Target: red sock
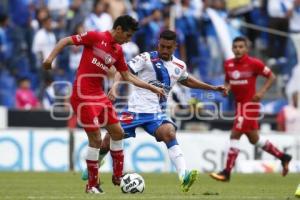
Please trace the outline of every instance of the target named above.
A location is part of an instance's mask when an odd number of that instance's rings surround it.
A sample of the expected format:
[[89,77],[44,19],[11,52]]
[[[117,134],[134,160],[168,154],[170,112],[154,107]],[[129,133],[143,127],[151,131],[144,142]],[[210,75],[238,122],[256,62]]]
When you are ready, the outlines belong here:
[[115,151],[110,150],[110,153],[112,157],[113,163],[113,175],[116,177],[121,177],[123,175],[123,171],[124,157],[123,150]]
[[86,160],[88,172],[88,186],[91,187],[96,187],[98,184],[98,167],[99,169],[98,163],[98,159],[97,161],[87,160]]
[[229,173],[230,173],[235,164],[235,161],[239,153],[239,149],[235,148],[232,148],[232,146],[229,150],[228,154],[227,155],[227,159],[226,166],[225,170]]
[[271,154],[277,158],[279,158],[279,159],[283,156],[283,152],[282,152],[274,146],[271,142],[267,141],[266,141],[265,145],[262,147],[263,150]]

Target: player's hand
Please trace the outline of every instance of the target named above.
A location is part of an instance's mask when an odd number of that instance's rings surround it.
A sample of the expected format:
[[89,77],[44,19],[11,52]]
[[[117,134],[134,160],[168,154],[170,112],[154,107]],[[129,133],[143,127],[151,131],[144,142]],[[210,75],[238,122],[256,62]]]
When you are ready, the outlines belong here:
[[230,89],[224,86],[225,85],[221,85],[219,86],[215,86],[215,91],[218,91],[223,93],[223,96],[228,96],[229,90]]
[[253,96],[252,101],[255,102],[260,102],[261,98],[262,100],[263,94],[263,93],[258,92]]
[[52,60],[46,59],[43,61],[43,68],[46,70],[50,70],[52,67]]
[[155,87],[157,86],[152,86],[150,90],[154,93],[155,93],[160,97],[165,97],[165,92],[163,88]]
[[112,90],[111,88],[107,95],[108,97],[111,101],[115,101],[117,97],[117,93],[115,89],[112,88]]

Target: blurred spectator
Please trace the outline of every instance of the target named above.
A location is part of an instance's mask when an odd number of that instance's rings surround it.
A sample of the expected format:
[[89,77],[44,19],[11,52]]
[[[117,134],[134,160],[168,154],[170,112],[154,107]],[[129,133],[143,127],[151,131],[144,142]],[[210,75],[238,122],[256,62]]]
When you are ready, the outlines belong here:
[[199,28],[197,18],[195,17],[193,8],[190,0],[182,0],[176,4],[176,22],[175,24],[178,29],[182,30],[183,34],[185,38],[185,46],[189,48],[186,49],[187,61],[187,65],[189,69],[189,71],[193,72],[194,68],[199,64],[194,62],[196,61],[199,55],[199,41],[198,39],[200,35],[199,32]]
[[[279,30],[284,32],[288,32],[289,26],[289,18],[291,14],[290,10],[292,6],[292,0],[268,0],[267,9],[269,17],[269,28]],[[285,37],[272,34],[269,35],[268,56],[271,58],[276,58],[274,59],[283,58],[285,55],[285,51],[282,49],[286,50],[286,37]]]
[[[81,46],[72,45],[70,48],[69,62],[70,70],[70,80],[74,81],[73,80],[75,77],[75,73],[76,75],[77,68],[81,59],[82,51],[83,51],[83,47]],[[80,34],[84,32],[84,27],[82,22],[75,27],[75,32],[72,33],[73,35]]]
[[40,104],[38,99],[35,95],[33,91],[31,89],[31,84],[29,79],[27,78],[21,78],[19,81],[18,88],[16,92],[16,97],[15,95],[16,103],[16,108],[19,109],[23,109],[28,110],[33,109],[40,108]]
[[70,0],[48,0],[47,6],[51,14],[51,16],[55,18],[56,20],[59,17],[64,16],[66,15],[69,5]]
[[139,48],[134,42],[130,41],[129,42],[122,45],[123,52],[125,57],[125,60],[128,61],[132,59],[134,57],[140,53]]
[[33,21],[32,19],[31,25],[35,32],[39,30],[41,27],[42,29],[42,23],[46,18],[50,16],[49,11],[47,7],[42,7],[36,10],[36,17]]
[[289,31],[292,33],[300,33],[300,0],[294,0],[293,3],[292,9],[291,12],[291,17],[289,23]]
[[136,0],[134,6],[135,6],[139,21],[141,26],[139,30],[135,35],[134,37],[136,42],[139,47],[141,52],[150,51],[154,50],[155,44],[155,39],[156,39],[160,29],[158,24],[161,19],[161,15],[162,5],[161,1],[157,0]]
[[126,13],[126,4],[124,0],[120,1],[121,0],[104,0],[104,1],[108,6],[107,12],[110,14],[113,19],[113,20],[117,18],[118,16],[126,14],[125,11]]
[[84,25],[86,31],[96,30],[99,31],[104,31],[109,30],[112,28],[113,24],[113,20],[111,16],[107,13],[108,7],[109,5],[102,0],[95,0],[93,8],[93,12],[90,14],[88,16],[85,20]]
[[44,91],[42,95],[42,107],[47,110],[50,110],[55,102],[55,96],[56,98],[55,90],[52,84],[53,83],[53,79],[50,75],[45,78],[45,87]]
[[0,14],[0,66],[3,65],[4,65],[5,61],[11,56],[11,52],[10,45],[8,39],[7,31],[8,21],[8,16],[5,14]]
[[[187,58],[186,52],[185,39],[183,32],[179,28],[175,27],[175,31],[177,36],[177,48],[175,51],[175,56],[179,58],[185,62],[186,62]],[[172,26],[171,28],[172,22],[170,17],[170,13],[168,11],[167,13],[165,12],[163,16],[163,23],[160,32],[164,31],[165,30],[172,30]]]
[[15,105],[15,96],[16,84],[15,77],[14,77],[8,72],[9,71],[0,67],[0,86],[1,84],[0,91],[0,105],[3,105],[9,108],[13,108]]
[[68,33],[72,34],[77,31],[76,30],[79,24],[82,24],[84,21],[84,19],[87,14],[87,5],[82,1],[84,0],[73,0],[73,1],[67,13],[67,23],[66,28]]
[[34,36],[32,50],[36,57],[38,61],[37,67],[40,68],[41,66],[42,61],[49,55],[51,51],[54,47],[56,43],[56,38],[52,30],[52,20],[50,16],[47,16],[42,22],[42,27]]
[[294,92],[292,96],[291,103],[288,105],[284,106],[277,116],[277,127],[278,131],[282,131],[292,133],[298,133],[300,129],[300,118],[299,101],[299,92]]

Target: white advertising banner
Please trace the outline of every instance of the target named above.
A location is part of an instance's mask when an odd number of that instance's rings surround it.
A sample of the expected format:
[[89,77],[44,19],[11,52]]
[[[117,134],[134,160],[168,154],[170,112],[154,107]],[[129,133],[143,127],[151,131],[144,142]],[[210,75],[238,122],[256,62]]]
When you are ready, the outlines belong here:
[[[66,129],[61,130],[51,129],[5,129],[0,131],[0,170],[19,171],[67,171],[69,168],[69,134]],[[178,133],[178,141],[184,153],[188,168],[198,169],[202,172],[206,172],[217,171],[223,168],[226,160],[226,155],[229,144],[229,132],[216,131],[204,133]],[[156,142],[154,138],[146,134],[138,129],[136,138],[126,139],[124,144],[125,150],[125,171],[146,172],[170,172],[175,170],[169,159],[167,149],[163,143]],[[235,171],[244,173],[263,172],[276,172],[280,170],[280,162],[266,152],[256,148],[250,144],[245,136],[243,136],[240,143],[241,150],[236,164]],[[278,148],[287,152],[293,156],[293,160],[291,163],[291,172],[300,172],[300,137],[295,135],[268,134],[261,137],[268,139],[274,143]],[[77,130],[74,134],[75,141],[74,150],[74,166],[76,171],[82,170],[85,166],[85,158],[87,143],[87,139],[85,133],[81,130]],[[110,155],[107,155],[105,164],[101,168],[102,171],[112,171],[112,167]]]

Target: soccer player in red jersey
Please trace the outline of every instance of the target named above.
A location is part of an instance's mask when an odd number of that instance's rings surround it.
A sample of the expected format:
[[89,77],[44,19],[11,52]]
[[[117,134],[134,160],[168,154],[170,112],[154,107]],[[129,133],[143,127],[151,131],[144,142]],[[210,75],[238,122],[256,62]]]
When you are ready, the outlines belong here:
[[106,78],[107,72],[113,65],[121,75],[124,80],[131,82],[138,87],[142,87],[160,95],[164,95],[163,89],[154,86],[140,80],[130,73],[124,59],[121,44],[128,42],[131,38],[134,32],[138,29],[138,22],[128,15],[124,15],[117,18],[114,23],[112,30],[104,32],[89,32],[64,38],[59,41],[43,64],[45,69],[51,69],[51,65],[54,59],[63,48],[68,45],[83,45],[84,49],[74,83],[71,98],[71,104],[80,124],[84,129],[88,137],[88,146],[86,160],[89,175],[86,187],[86,193],[103,193],[98,178],[98,159],[101,142],[100,126],[104,126],[111,135],[111,140],[110,151],[113,161],[113,172],[112,181],[115,185],[119,185],[123,170],[123,162],[124,158],[123,151],[123,130],[121,127],[114,108],[111,102],[105,94],[102,88],[102,81]]
[[[239,153],[239,140],[243,133],[248,137],[249,142],[254,145],[273,155],[280,160],[283,168],[282,175],[286,176],[288,172],[288,166],[291,159],[290,155],[284,153],[276,148],[270,141],[261,139],[258,133],[259,103],[268,89],[269,89],[275,79],[275,76],[269,68],[261,61],[248,55],[248,50],[247,39],[242,37],[238,37],[233,40],[232,50],[235,56],[233,59],[226,60],[224,64],[225,78],[225,86],[227,89],[225,93],[226,96],[229,90],[233,93],[235,100],[235,105],[236,109],[235,118],[230,138],[230,148],[227,155],[227,160],[225,169],[218,173],[211,173],[210,176],[215,179],[221,181],[230,181],[230,174]],[[256,79],[259,75],[264,77],[267,79],[262,87],[256,93]]]

